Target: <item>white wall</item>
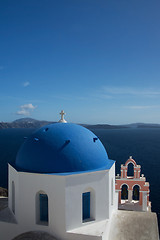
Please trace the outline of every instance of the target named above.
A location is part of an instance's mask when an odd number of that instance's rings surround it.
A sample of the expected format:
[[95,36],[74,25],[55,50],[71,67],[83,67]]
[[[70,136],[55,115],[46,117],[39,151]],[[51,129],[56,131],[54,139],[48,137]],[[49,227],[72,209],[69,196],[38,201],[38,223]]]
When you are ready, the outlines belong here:
[[[87,191],[91,191],[91,203],[92,201],[92,192],[94,192],[94,211],[93,216],[94,222],[100,221],[105,219],[109,219],[111,212],[115,209],[117,205],[115,199],[115,174],[114,176],[115,170],[114,171],[115,165],[114,164],[110,170],[108,170],[95,172],[79,174],[80,175],[71,175],[66,177],[66,197],[65,201],[66,205],[66,230],[71,230],[75,228],[83,226],[92,223],[88,222],[83,223],[82,218],[82,193]],[[114,192],[113,195],[114,203],[111,207],[111,180],[113,177],[113,188]],[[92,213],[92,208],[91,211]]]
[[[113,211],[118,209],[118,197],[115,191],[115,162],[109,171],[108,177],[109,185],[109,207],[110,205],[109,210],[109,219],[111,216]],[[113,190],[112,189],[112,180],[113,182]],[[113,202],[112,201],[112,196],[113,196]],[[112,195],[112,190],[113,192],[113,194],[114,195]]]
[[[12,199],[10,198],[11,194],[11,189],[12,181],[15,180],[16,196],[16,209],[15,213],[16,219],[21,229],[24,229],[24,231],[30,230],[30,231],[38,229],[50,232],[56,236],[63,231],[65,231],[65,217],[64,219],[65,213],[65,177],[63,176],[42,174],[38,174],[19,172],[15,171],[15,169],[10,166],[9,169],[9,206],[11,210],[11,205]],[[38,225],[36,222],[36,193],[40,191],[44,191],[48,196],[49,202],[48,200],[49,216],[49,222],[48,226]]]
[[147,196],[148,192],[146,191],[147,192],[143,191],[142,194],[142,205],[143,203],[142,208],[143,211],[147,211]]
[[9,192],[8,196],[9,196],[8,198],[9,202],[8,200],[8,205],[11,211],[12,211],[12,181],[14,182],[15,186],[15,215],[16,219],[17,219],[19,212],[19,206],[18,208],[19,204],[19,177],[17,172],[12,166],[8,164],[9,179],[8,180],[8,188]]
[[[48,232],[59,239],[67,239],[67,235],[66,231],[93,223],[92,221],[83,223],[82,220],[82,192],[91,191],[91,216],[94,223],[102,220],[109,219],[113,210],[116,208],[117,204],[115,200],[115,166],[114,164],[110,170],[69,175],[64,175],[40,174],[17,172],[13,167],[9,166],[9,204],[10,210],[12,203],[12,195],[11,191],[12,181],[15,181],[15,216],[18,224],[15,228],[15,237],[17,234],[17,230],[20,233],[39,230]],[[36,222],[36,194],[40,191],[45,192],[48,196],[49,220],[48,226],[42,225],[38,225]],[[113,197],[113,206],[111,203],[111,185],[112,179],[114,180],[113,188],[114,192]],[[76,236],[76,239],[85,239],[85,236],[78,235],[79,237]]]

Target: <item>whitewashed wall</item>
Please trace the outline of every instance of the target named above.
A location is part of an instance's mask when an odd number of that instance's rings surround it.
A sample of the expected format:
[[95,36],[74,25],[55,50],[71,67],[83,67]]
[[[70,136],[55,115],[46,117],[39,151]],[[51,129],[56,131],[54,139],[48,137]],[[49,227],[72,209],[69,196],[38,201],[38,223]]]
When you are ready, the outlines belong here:
[[[94,223],[102,220],[109,219],[112,211],[116,207],[115,199],[112,206],[111,201],[111,183],[112,179],[115,179],[114,173],[115,173],[114,164],[111,169],[102,171],[62,176],[56,175],[40,174],[17,172],[13,167],[9,166],[9,206],[12,210],[12,194],[11,189],[13,180],[15,183],[15,216],[18,223],[10,228],[13,232],[13,237],[24,232],[38,230],[45,231],[60,239],[68,239],[68,235],[72,238],[72,234],[65,232],[88,224],[92,224],[92,221],[84,223],[82,221],[82,192],[91,191],[91,216]],[[36,194],[40,191],[45,192],[48,196],[49,220],[48,226],[36,224]],[[74,234],[77,240],[86,238],[85,235]],[[115,181],[114,181],[113,190],[115,189]],[[93,239],[101,239],[98,236]],[[11,238],[7,238],[3,240],[8,240]],[[113,196],[115,198],[115,190]]]
[[[114,164],[110,170],[109,171],[108,179],[109,183],[109,219],[111,216],[113,211],[118,209],[118,197],[115,191],[115,162]],[[113,182],[113,186],[112,184]]]
[[[92,223],[90,222],[92,221],[83,223],[82,220],[82,193],[87,191],[91,191],[91,219],[93,210],[93,217],[94,223],[105,219],[109,219],[112,212],[117,206],[115,198],[115,169],[114,171],[115,166],[114,164],[110,170],[108,170],[95,172],[76,175],[71,175],[66,177],[66,200],[65,198],[66,204],[66,230],[69,230]],[[111,181],[113,178],[113,205],[111,205]],[[92,192],[94,192],[94,202],[93,206],[94,210],[92,208]]]

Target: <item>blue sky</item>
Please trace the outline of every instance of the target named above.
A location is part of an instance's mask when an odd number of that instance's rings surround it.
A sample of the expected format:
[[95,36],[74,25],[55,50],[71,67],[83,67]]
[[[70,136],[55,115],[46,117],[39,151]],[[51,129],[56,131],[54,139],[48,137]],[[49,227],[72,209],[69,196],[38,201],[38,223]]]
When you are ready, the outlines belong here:
[[57,121],[62,108],[67,113],[66,118],[69,122],[86,123],[101,123],[118,124],[138,122],[160,123],[160,6],[160,0],[154,0],[58,0],[1,0],[0,5],[0,109],[0,121],[11,121],[23,117],[30,117],[41,120]]

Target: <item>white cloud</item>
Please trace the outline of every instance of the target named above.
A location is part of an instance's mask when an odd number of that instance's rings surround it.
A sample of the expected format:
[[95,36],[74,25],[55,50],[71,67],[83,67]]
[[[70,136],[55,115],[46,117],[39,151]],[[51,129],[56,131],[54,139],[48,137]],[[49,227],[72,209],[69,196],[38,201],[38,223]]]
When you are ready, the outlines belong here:
[[30,112],[24,109],[17,111],[16,115],[17,114],[18,115],[22,115],[26,116],[30,115]]
[[152,105],[145,106],[141,105],[136,105],[134,106],[124,106],[124,108],[133,109],[140,109],[138,110],[144,109],[155,108],[159,108],[160,106]]
[[148,96],[146,95],[151,96],[160,95],[160,91],[158,90],[152,89],[150,88],[146,89],[148,88],[141,89],[126,87],[112,87],[104,86],[103,89],[104,92],[108,94],[119,95],[138,95],[145,96],[143,95]]
[[20,115],[29,116],[31,113],[37,106],[33,106],[33,104],[29,103],[30,104],[25,104],[20,106],[20,110],[15,113],[18,115]]
[[29,109],[27,110],[31,109],[32,110],[36,108],[37,107],[32,105],[34,104],[29,103],[31,104],[26,104],[21,106],[21,108],[25,109]]
[[23,83],[23,86],[26,87],[30,85],[30,83],[31,82],[27,81]]

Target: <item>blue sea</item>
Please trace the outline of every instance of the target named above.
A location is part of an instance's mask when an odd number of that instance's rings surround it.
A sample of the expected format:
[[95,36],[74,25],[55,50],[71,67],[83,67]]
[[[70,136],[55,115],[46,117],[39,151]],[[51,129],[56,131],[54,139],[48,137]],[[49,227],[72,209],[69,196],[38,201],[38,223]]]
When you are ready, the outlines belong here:
[[[144,174],[150,184],[150,200],[152,203],[152,211],[157,213],[159,221],[159,227],[160,225],[160,129],[152,128],[153,129],[145,128],[131,128],[127,129],[91,129],[100,139],[105,147],[108,154],[109,158],[116,161],[116,174],[120,172],[120,165],[125,163],[126,160],[131,156],[136,160],[137,164],[141,165],[142,173]],[[14,163],[18,149],[23,142],[25,137],[29,136],[35,129],[4,129],[0,131],[0,186],[7,187],[7,163]]]

